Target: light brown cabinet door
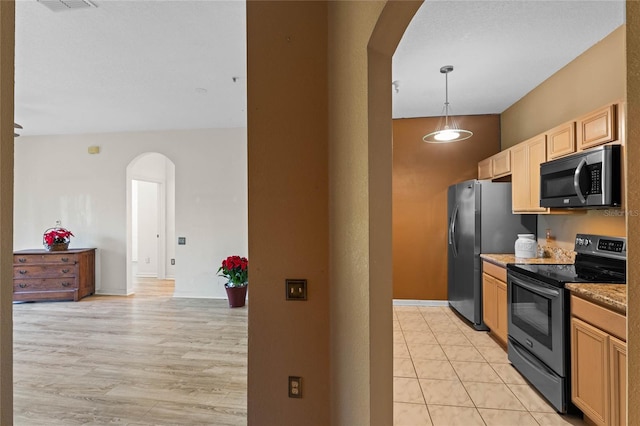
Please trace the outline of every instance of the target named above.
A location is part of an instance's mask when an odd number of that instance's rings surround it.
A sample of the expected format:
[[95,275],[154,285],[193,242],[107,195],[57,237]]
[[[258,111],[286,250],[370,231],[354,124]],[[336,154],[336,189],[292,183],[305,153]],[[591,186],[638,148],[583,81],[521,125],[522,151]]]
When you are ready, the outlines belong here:
[[609,353],[610,363],[610,389],[611,419],[610,424],[614,426],[623,426],[627,425],[626,409],[627,399],[627,352],[626,343],[614,337],[610,337]]
[[548,209],[540,207],[539,203],[540,193],[540,164],[546,161],[546,135],[540,135],[536,137],[521,143],[511,148],[512,192],[512,209],[514,213],[543,213],[548,212]]
[[578,119],[577,124],[577,142],[578,150],[581,150],[597,146],[612,141],[616,139],[617,122],[616,115],[616,105],[613,104],[594,111]]
[[497,280],[496,281],[496,327],[495,334],[502,342],[506,344],[508,331],[507,326],[508,319],[507,318],[508,313],[507,310],[507,283]]
[[478,165],[478,179],[480,180],[487,179],[491,179],[492,177],[492,159],[491,157],[486,159],[479,162]]
[[530,211],[537,212],[544,212],[548,209],[540,207],[540,165],[546,161],[546,137],[544,135],[532,139],[529,143],[529,156],[528,160],[529,164],[530,194]]
[[571,382],[571,393],[573,403],[596,424],[604,426],[608,424],[610,414],[609,409],[608,391],[609,387],[609,335],[597,328],[576,318],[571,318],[571,371],[572,375]]
[[575,128],[576,124],[573,121],[556,127],[548,132],[547,133],[548,160],[549,160],[561,157],[572,153],[576,151],[576,141]]
[[515,146],[511,150],[512,176],[512,210],[515,212],[526,212],[529,208],[530,200],[529,177],[528,152],[528,147],[524,142]]
[[492,177],[497,178],[509,175],[511,172],[511,163],[510,150],[504,150],[497,154],[492,157]]
[[485,324],[493,331],[496,327],[497,323],[496,312],[497,314],[496,297],[496,279],[483,272],[483,317]]

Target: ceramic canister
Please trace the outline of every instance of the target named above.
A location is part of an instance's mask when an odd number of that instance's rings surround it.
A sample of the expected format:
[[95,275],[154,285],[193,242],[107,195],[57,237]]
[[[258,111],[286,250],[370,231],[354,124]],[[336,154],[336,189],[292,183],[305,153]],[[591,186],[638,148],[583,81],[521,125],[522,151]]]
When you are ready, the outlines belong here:
[[537,255],[537,242],[534,234],[518,234],[518,237],[515,243],[515,256],[518,258],[535,258]]

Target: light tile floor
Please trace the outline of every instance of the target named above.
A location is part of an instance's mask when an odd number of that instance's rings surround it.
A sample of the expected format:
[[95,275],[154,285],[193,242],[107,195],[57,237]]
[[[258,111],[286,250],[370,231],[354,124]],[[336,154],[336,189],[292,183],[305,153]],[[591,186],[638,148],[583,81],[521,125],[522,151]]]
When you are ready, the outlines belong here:
[[499,426],[540,425],[586,425],[579,417],[558,414],[522,377],[510,364],[505,350],[485,332],[477,331],[465,323],[449,307],[394,306],[394,426],[453,426],[457,425],[470,426],[476,425]]

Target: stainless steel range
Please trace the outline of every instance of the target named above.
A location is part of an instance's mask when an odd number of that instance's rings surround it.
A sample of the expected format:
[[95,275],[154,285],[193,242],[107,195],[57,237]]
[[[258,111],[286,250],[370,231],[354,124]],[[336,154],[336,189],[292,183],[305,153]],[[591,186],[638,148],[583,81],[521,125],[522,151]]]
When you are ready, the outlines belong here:
[[570,397],[570,372],[569,293],[564,287],[564,283],[626,283],[626,238],[583,234],[577,234],[575,242],[576,259],[574,264],[507,264],[508,296],[508,358],[513,365],[553,406],[558,412],[565,413],[571,408]]

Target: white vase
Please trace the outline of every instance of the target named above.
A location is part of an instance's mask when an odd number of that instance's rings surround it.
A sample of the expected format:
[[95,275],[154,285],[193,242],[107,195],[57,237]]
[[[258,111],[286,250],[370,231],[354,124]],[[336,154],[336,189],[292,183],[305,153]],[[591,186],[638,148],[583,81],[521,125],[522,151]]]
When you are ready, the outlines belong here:
[[537,254],[537,242],[534,234],[518,234],[518,237],[515,243],[515,254],[516,258],[535,258]]

